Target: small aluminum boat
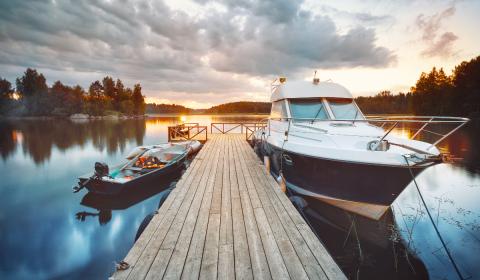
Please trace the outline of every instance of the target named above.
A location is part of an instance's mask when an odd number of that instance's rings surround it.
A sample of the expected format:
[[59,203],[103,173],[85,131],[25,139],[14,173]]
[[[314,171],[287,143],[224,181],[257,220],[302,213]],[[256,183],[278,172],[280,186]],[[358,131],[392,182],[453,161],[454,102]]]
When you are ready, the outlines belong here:
[[99,162],[95,162],[95,172],[79,177],[78,185],[73,188],[73,192],[77,192],[84,188],[93,193],[101,194],[114,195],[129,190],[157,182],[163,178],[168,176],[184,168],[184,164],[187,156],[195,153],[202,147],[198,141],[187,141],[178,143],[171,143],[149,146],[136,147],[126,158],[130,161],[124,164],[114,167],[111,171],[107,164]]

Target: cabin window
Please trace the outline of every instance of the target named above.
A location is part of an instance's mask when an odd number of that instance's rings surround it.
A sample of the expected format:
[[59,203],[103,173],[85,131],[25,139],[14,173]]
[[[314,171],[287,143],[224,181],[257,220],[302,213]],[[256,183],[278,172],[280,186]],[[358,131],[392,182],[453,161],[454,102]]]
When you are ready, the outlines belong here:
[[272,117],[270,118],[287,118],[287,114],[285,102],[284,100],[279,100],[281,101],[276,101],[272,103],[272,107],[270,116]]
[[315,120],[313,119],[320,120],[324,120],[328,119],[328,115],[325,107],[321,99],[290,99],[290,111],[293,118],[298,119]]
[[363,116],[354,102],[353,99],[343,98],[338,98],[334,99],[327,99],[327,100],[335,118],[335,119],[342,120],[346,120],[363,119]]

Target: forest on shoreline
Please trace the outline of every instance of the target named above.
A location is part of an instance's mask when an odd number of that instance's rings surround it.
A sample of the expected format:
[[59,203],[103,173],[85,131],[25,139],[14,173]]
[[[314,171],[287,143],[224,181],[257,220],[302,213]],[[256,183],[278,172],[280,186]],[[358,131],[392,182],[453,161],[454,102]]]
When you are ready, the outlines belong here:
[[[112,78],[107,76],[101,81],[96,81],[91,84],[87,92],[77,85],[73,87],[67,86],[58,81],[49,88],[46,84],[44,76],[29,68],[22,77],[16,80],[16,92],[8,81],[0,78],[0,115],[13,116],[66,116],[77,113],[82,113],[95,116],[122,114],[127,115],[160,114],[270,114],[271,102],[235,102],[222,104],[206,109],[192,109],[181,105],[171,104],[145,104],[140,84],[135,84],[133,90],[125,87],[119,78],[115,82]],[[480,118],[480,56],[468,61],[464,61],[455,67],[451,74],[447,75],[443,69],[434,67],[429,73],[422,72],[415,85],[406,93],[393,94],[389,91],[383,91],[373,96],[361,96],[356,98],[356,102],[365,114],[396,114],[462,116],[474,118]]]
[[64,85],[61,81],[57,81],[50,87],[48,87],[45,76],[34,69],[29,68],[24,72],[23,76],[16,79],[16,89],[13,88],[11,83],[5,79],[0,78],[0,115],[15,117],[36,116],[61,117],[65,117],[77,114],[84,114],[90,116],[136,116],[145,114],[145,103],[140,84],[135,84],[133,89],[124,86],[123,82],[119,78],[115,81],[112,77],[106,76],[100,81],[93,81],[86,92],[80,85],[72,86]]
[[389,91],[383,91],[374,96],[363,97],[363,96],[355,98],[357,103],[364,113],[371,114],[401,114],[424,115],[462,116],[474,118],[480,118],[480,56],[469,61],[464,61],[455,67],[451,75],[447,75],[441,67],[438,71],[435,66],[429,73],[422,72],[415,85],[411,88],[409,93],[403,93],[393,94]]
[[217,105],[212,107],[208,109],[192,109],[181,105],[171,104],[146,104],[146,113],[149,114],[269,114],[270,112],[271,102],[253,102],[241,101],[239,102],[234,102]]

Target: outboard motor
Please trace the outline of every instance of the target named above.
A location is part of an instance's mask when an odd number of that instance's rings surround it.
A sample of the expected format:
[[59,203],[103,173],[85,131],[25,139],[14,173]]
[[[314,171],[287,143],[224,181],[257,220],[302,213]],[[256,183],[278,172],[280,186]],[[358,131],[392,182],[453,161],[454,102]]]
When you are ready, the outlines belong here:
[[98,179],[99,178],[106,176],[109,176],[109,168],[107,164],[102,162],[96,162],[95,165],[95,175]]
[[78,182],[78,185],[74,186],[72,189],[74,193],[78,192],[86,186],[91,180],[100,179],[105,176],[109,177],[109,168],[107,164],[102,162],[96,162],[94,167],[95,171],[94,170],[94,175],[89,178],[82,183],[83,182]]

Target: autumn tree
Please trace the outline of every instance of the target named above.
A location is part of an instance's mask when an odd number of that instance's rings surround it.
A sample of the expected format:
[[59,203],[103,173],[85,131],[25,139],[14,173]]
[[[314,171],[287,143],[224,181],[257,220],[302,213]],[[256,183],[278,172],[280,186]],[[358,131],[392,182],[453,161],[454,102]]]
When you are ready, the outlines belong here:
[[52,107],[49,103],[48,94],[48,88],[45,77],[34,69],[28,68],[22,77],[16,79],[16,84],[17,90],[25,103],[28,112],[33,115],[40,115],[51,111]]
[[10,82],[7,80],[0,77],[0,113],[5,113],[6,110],[8,106],[8,104],[13,97],[14,91]]
[[134,107],[134,114],[137,115],[141,115],[145,113],[145,104],[144,97],[142,94],[141,89],[142,89],[140,84],[135,84],[134,87],[132,96]]
[[480,117],[480,55],[468,62],[464,61],[454,69],[452,76],[452,83],[454,87],[456,97],[460,103],[455,108],[455,113],[460,114],[467,112],[476,117]]

